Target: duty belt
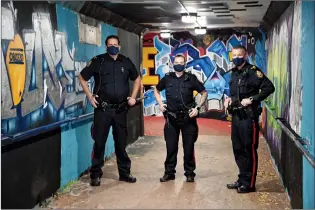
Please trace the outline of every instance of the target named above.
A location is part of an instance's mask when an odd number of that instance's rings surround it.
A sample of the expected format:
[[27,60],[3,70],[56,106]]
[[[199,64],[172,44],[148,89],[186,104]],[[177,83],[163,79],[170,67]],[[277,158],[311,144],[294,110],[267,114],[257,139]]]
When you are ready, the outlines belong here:
[[168,116],[169,116],[179,124],[183,124],[188,121],[190,117],[189,116],[189,111],[187,110],[182,110],[174,112],[168,111],[166,111],[163,113],[164,115],[167,119],[167,120],[169,119]]
[[115,110],[119,111],[123,109],[126,109],[127,107],[127,102],[125,101],[121,103],[114,104],[110,103],[107,102],[102,100],[98,100],[99,104],[98,103],[97,109],[99,109],[103,111],[106,111],[108,109],[117,109]]

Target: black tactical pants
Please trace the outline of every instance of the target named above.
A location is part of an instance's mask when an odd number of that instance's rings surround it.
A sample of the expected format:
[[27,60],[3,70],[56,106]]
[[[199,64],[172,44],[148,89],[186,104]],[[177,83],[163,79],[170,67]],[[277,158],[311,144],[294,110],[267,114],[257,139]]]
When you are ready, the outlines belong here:
[[182,137],[184,153],[184,164],[185,176],[195,176],[194,171],[196,167],[194,149],[194,145],[198,137],[198,127],[196,118],[192,118],[187,122],[180,126],[176,121],[169,118],[166,122],[164,128],[164,135],[166,143],[167,155],[164,165],[165,165],[165,175],[171,175],[176,173],[177,158],[178,150],[179,134],[181,130],[182,134]]
[[93,178],[102,177],[102,171],[101,169],[104,164],[104,158],[105,146],[108,136],[111,125],[112,129],[115,147],[115,151],[117,162],[119,174],[121,176],[126,176],[130,174],[131,162],[125,150],[126,146],[127,134],[127,110],[116,114],[116,109],[110,109],[103,111],[95,109],[94,114],[94,119],[91,131],[92,131],[92,137],[94,140],[94,144],[92,154],[92,165],[90,171],[90,177]]
[[257,173],[258,161],[257,151],[259,142],[258,143],[259,137],[259,128],[258,119],[251,119],[246,115],[240,115],[236,113],[232,117],[232,144],[235,160],[237,165],[239,169],[238,182],[246,186],[251,187],[255,187]]

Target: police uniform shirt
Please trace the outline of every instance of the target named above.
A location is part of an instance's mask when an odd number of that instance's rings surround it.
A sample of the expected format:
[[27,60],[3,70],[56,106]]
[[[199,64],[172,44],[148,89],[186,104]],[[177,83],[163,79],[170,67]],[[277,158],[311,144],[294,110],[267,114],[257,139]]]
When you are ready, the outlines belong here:
[[166,94],[167,106],[170,111],[176,111],[185,110],[193,107],[194,103],[193,91],[197,91],[199,93],[203,92],[205,89],[204,85],[199,81],[195,75],[189,73],[185,73],[180,77],[176,77],[175,71],[165,75],[159,82],[155,88],[159,91],[166,89]]
[[120,54],[115,61],[108,53],[95,56],[80,73],[84,80],[88,81],[93,75],[95,82],[93,94],[97,94],[101,99],[109,103],[121,103],[126,100],[129,95],[130,91],[129,84],[129,79],[133,81],[139,76],[138,72],[135,66],[130,59]]
[[238,99],[237,92],[239,86],[239,100],[247,98],[252,97],[254,102],[259,102],[267,98],[270,94],[274,92],[274,86],[270,80],[263,74],[259,68],[253,65],[246,63],[239,71],[236,67],[232,69],[232,75],[230,83],[230,94],[233,102]]

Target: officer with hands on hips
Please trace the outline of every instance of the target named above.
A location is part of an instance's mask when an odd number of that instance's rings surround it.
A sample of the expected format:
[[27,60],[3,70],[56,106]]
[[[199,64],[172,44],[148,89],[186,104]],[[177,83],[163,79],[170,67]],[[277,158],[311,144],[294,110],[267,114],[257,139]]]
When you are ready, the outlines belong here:
[[275,88],[271,81],[263,74],[259,68],[246,62],[247,54],[246,48],[242,46],[238,46],[232,49],[233,62],[236,66],[232,70],[232,76],[229,84],[230,92],[230,97],[225,100],[224,105],[225,107],[232,116],[231,135],[233,151],[236,163],[239,169],[238,179],[235,183],[227,184],[227,189],[236,189],[238,193],[246,193],[255,191],[255,187],[258,163],[258,158],[257,154],[259,134],[259,116],[261,113],[261,108],[260,103],[274,92]]
[[[136,182],[136,178],[130,174],[131,162],[126,152],[127,130],[127,118],[128,106],[134,106],[136,102],[136,98],[140,88],[141,80],[137,70],[131,60],[123,55],[119,54],[120,46],[120,41],[118,36],[112,35],[107,37],[105,43],[107,47],[107,53],[99,55],[93,58],[81,72],[79,76],[80,83],[90,102],[95,109],[94,114],[93,126],[91,130],[94,141],[92,156],[92,165],[90,170],[91,186],[100,186],[100,179],[103,175],[102,170],[104,163],[104,156],[106,140],[107,140],[110,128],[112,126],[115,145],[115,151],[119,174],[119,180],[132,183]],[[94,77],[95,83],[93,94],[90,91],[87,82],[91,77]],[[130,97],[129,79],[134,81],[133,89]]]
[[[164,182],[175,179],[177,159],[179,135],[181,130],[184,152],[184,165],[185,175],[187,178],[186,182],[194,182],[195,173],[194,172],[196,166],[194,154],[194,145],[198,136],[198,127],[196,118],[198,115],[200,107],[203,105],[207,98],[207,93],[203,84],[193,74],[184,72],[186,65],[186,59],[184,55],[179,54],[174,57],[174,68],[175,72],[171,72],[165,75],[159,82],[154,89],[154,95],[166,120],[164,128],[164,135],[166,143],[167,155],[164,165],[165,165],[165,171],[164,175],[159,181]],[[201,92],[201,98],[199,104],[196,105],[193,95],[193,91]],[[160,92],[166,88],[166,97],[167,105],[162,103]]]

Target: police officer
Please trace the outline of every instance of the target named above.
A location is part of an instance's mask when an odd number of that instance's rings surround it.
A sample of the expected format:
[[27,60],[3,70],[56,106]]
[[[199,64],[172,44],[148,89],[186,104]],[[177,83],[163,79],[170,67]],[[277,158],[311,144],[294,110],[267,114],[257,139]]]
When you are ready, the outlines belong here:
[[227,184],[227,189],[236,189],[238,193],[246,193],[255,191],[255,187],[257,171],[258,161],[257,153],[259,133],[259,126],[258,122],[261,111],[260,103],[274,92],[275,88],[271,81],[263,74],[259,68],[246,62],[247,54],[246,48],[242,46],[237,46],[232,50],[233,62],[236,66],[232,70],[232,75],[230,83],[230,98],[226,99],[224,104],[228,111],[232,116],[232,135],[231,133],[233,151],[236,163],[238,165],[239,171],[238,179],[235,183]]
[[[199,81],[195,75],[184,72],[186,65],[186,59],[184,55],[180,54],[175,56],[174,61],[174,68],[175,72],[168,73],[158,83],[154,90],[155,97],[166,119],[164,130],[164,135],[166,143],[167,155],[164,165],[165,165],[165,171],[164,175],[159,181],[164,182],[175,179],[177,159],[179,135],[180,131],[182,132],[182,136],[184,152],[184,165],[185,175],[187,178],[187,182],[194,182],[195,175],[194,171],[196,167],[194,153],[194,145],[198,136],[198,127],[196,118],[200,109],[207,97],[207,93],[203,84]],[[193,90],[203,94],[198,105],[196,105],[193,95]],[[166,88],[166,97],[167,105],[162,103],[160,92]]]
[[[112,126],[115,145],[115,151],[119,174],[119,180],[134,183],[137,179],[130,174],[131,162],[125,150],[127,137],[127,114],[128,110],[127,106],[134,106],[136,102],[136,98],[140,87],[141,80],[135,66],[129,58],[119,54],[120,46],[120,41],[118,36],[112,35],[107,37],[105,43],[107,47],[107,53],[99,55],[93,58],[81,72],[79,78],[81,84],[90,102],[94,108],[94,119],[92,129],[92,136],[94,140],[94,144],[92,154],[92,165],[90,170],[91,186],[99,186],[102,173],[101,169],[104,164],[104,157],[105,145],[109,132],[110,126]],[[93,75],[95,83],[93,94],[90,91],[87,82]],[[129,86],[129,80],[134,81],[133,89],[130,97],[129,95],[130,91]]]

